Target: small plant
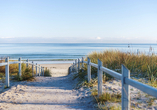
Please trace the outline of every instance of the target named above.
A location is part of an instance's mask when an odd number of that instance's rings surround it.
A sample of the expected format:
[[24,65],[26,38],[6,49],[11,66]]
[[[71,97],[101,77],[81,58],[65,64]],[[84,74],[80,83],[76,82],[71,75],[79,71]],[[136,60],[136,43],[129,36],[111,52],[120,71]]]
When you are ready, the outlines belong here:
[[44,71],[44,76],[51,77],[51,73],[49,69]]
[[21,76],[17,75],[14,77],[14,80],[22,81],[25,80],[32,80],[33,79],[32,70],[31,68],[27,68],[24,70],[22,70],[22,75]]
[[101,110],[121,110],[121,106],[109,106],[103,105],[99,105],[98,109],[99,108]]
[[100,96],[99,96],[97,100],[99,100],[97,101],[103,103],[106,102],[121,102],[121,94],[117,93],[117,94],[112,93],[112,94],[105,92],[107,93],[104,93]]
[[152,106],[154,102],[155,99],[156,101],[156,98],[151,98],[147,101],[148,105],[148,106]]
[[97,90],[93,90],[91,95],[93,96],[97,99],[95,100],[99,102],[97,103],[111,102],[121,102],[121,94],[119,93],[113,94],[115,93],[108,93],[106,92],[101,95],[102,96],[96,97],[95,96],[99,95],[98,94],[98,91]]
[[22,74],[22,80],[28,80],[32,78],[33,78],[32,71],[32,69],[30,68],[26,68],[24,72]]

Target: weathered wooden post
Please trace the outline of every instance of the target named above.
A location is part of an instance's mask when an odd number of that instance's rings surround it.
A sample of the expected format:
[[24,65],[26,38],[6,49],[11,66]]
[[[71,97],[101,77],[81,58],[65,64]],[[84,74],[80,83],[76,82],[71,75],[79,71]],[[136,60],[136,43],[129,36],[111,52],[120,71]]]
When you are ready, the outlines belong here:
[[75,69],[77,73],[77,60],[75,60]]
[[20,78],[21,76],[21,58],[19,58],[19,71],[18,74]]
[[130,78],[130,71],[123,65],[121,66],[122,74],[122,100],[121,98],[122,102],[122,110],[130,110],[130,86],[125,83],[125,78]]
[[82,59],[82,68],[84,68],[84,62],[83,64],[84,58],[83,56]]
[[38,66],[37,68],[37,62],[36,65],[36,76],[37,74],[37,70]]
[[29,60],[28,58],[26,62],[26,67],[28,67],[29,63],[28,64]]
[[43,75],[44,77],[44,72],[45,68],[43,66]]
[[42,65],[41,67],[41,77],[43,72],[42,69]]
[[72,67],[73,65],[72,70],[74,73],[74,61]]
[[5,74],[6,80],[5,78],[6,82],[6,86],[9,87],[10,86],[9,77],[9,58],[8,56],[5,60],[6,63],[7,61],[7,65],[5,67]]
[[82,72],[84,72],[84,65],[83,60],[84,62],[84,57],[82,57]]
[[40,64],[39,66],[39,77],[40,75]]
[[103,79],[103,71],[101,70],[102,64],[102,63],[98,58],[98,96],[102,95],[103,91],[102,87]]
[[32,74],[34,77],[34,63],[33,65],[34,62],[32,60]]
[[91,80],[91,67],[90,62],[90,58],[88,56],[87,61],[87,70],[88,78],[88,82],[92,81]]
[[78,71],[79,73],[80,65],[80,59],[78,57]]

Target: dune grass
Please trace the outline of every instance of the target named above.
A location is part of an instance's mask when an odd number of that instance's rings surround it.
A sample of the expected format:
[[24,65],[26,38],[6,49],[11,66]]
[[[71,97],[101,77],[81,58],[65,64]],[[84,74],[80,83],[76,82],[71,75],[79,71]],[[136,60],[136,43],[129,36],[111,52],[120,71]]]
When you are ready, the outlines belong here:
[[47,77],[51,77],[51,73],[49,69],[46,69],[44,72],[44,76]]
[[151,55],[141,54],[143,53],[136,55],[138,54],[130,53],[126,53],[114,50],[115,51],[111,50],[112,51],[107,50],[103,52],[94,52],[88,55],[88,56],[91,60],[91,62],[96,63],[97,63],[97,59],[100,59],[102,61],[103,65],[104,66],[113,70],[117,69],[121,69],[121,64],[124,64],[131,72],[132,73],[142,74],[144,76],[149,78],[150,80],[152,76],[157,76],[156,71],[157,73],[157,56],[153,54]]
[[[25,80],[29,80],[33,79],[32,70],[32,68],[30,67],[26,67],[26,64],[22,63],[21,66],[21,71],[22,69],[21,74],[21,78],[18,74],[19,71],[18,64],[10,64],[9,67],[9,71],[10,79],[21,81]],[[4,79],[5,77],[5,66],[0,66],[0,79]],[[35,75],[35,70],[34,73]]]
[[142,53],[138,54],[130,53],[126,53],[115,50],[105,50],[107,51],[99,52],[93,52],[88,55],[88,56],[91,60],[92,63],[98,63],[98,59],[102,60],[103,66],[118,72],[121,73],[121,64],[125,65],[130,71],[131,72],[131,76],[136,77],[141,77],[145,78],[149,80],[149,84],[155,87],[157,87],[157,79],[156,81],[157,75],[157,55],[153,54],[149,55]]
[[[106,67],[119,73],[121,73],[121,64],[125,65],[130,71],[130,73],[131,77],[136,79],[140,78],[144,78],[147,80],[147,84],[149,85],[157,88],[157,55],[153,54],[149,55],[142,53],[138,54],[130,53],[125,53],[120,51],[114,50],[105,50],[107,51],[99,52],[94,52],[90,53],[87,57],[89,57],[92,63],[98,64],[97,63],[99,58],[102,62],[104,67]],[[97,103],[98,103],[98,108],[101,109],[107,110],[110,109],[120,109],[119,107],[117,108],[109,108],[106,106],[103,105],[107,102],[116,103],[122,102],[121,101],[121,94],[116,94],[104,92],[102,96],[97,97],[98,93],[96,89],[95,91],[92,91],[92,95]],[[87,66],[86,63],[84,68],[83,69],[83,73],[81,69],[78,73],[79,74],[74,75],[74,79],[77,78],[79,79],[79,84],[80,86],[93,87],[96,83],[97,85],[97,68],[93,67],[91,67],[91,74],[92,78],[91,82],[87,82]],[[113,77],[105,73],[103,73],[103,80],[104,82],[108,80],[114,79]],[[87,61],[87,58],[85,58],[85,61]],[[101,105],[103,106],[100,106]]]

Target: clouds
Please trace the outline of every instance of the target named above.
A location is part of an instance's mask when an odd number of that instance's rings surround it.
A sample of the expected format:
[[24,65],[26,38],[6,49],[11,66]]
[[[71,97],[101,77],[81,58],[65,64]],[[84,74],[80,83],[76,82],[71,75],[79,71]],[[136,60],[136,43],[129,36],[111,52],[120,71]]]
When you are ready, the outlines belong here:
[[2,39],[11,39],[15,37],[13,37],[0,37]]
[[126,36],[121,36],[117,37],[107,36],[103,37],[105,36],[98,37],[100,36],[94,37],[96,36],[90,36],[86,37],[82,36],[74,37],[69,36],[65,37],[56,37],[52,36],[44,37],[15,37],[6,36],[4,37],[0,37],[0,43],[157,43],[157,37],[154,36],[150,37],[151,39],[140,37],[142,36],[132,36],[134,37]]
[[100,40],[102,38],[100,37],[96,37],[96,39]]

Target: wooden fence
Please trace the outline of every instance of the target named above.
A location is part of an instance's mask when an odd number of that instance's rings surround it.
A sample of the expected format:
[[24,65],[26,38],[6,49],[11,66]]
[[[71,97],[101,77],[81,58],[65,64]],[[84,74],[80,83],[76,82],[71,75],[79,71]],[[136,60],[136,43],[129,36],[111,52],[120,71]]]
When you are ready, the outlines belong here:
[[95,64],[91,62],[89,58],[87,58],[87,61],[84,61],[83,57],[81,62],[79,58],[77,61],[76,59],[74,64],[73,62],[73,65],[69,67],[69,72],[71,73],[74,68],[78,71],[77,72],[79,71],[80,67],[80,63],[82,63],[82,67],[84,67],[84,63],[87,64],[87,70],[88,82],[90,82],[91,78],[91,66],[92,66],[98,69],[97,71],[98,79],[98,96],[102,95],[103,91],[103,87],[102,89],[103,83],[103,72],[104,72],[116,78],[117,79],[121,80],[122,84],[122,110],[130,110],[130,85],[144,92],[157,98],[157,89],[153,87],[147,85],[134,80],[130,78],[130,71],[123,65],[121,65],[121,72],[122,70],[121,74],[112,70],[109,69],[102,66],[102,62],[98,59],[98,64]]
[[[32,62],[29,62],[28,58],[26,61],[22,61],[20,57],[18,60],[19,61],[9,62],[9,57],[6,58],[4,63],[0,63],[0,66],[5,66],[5,81],[6,85],[5,83],[6,87],[9,87],[10,86],[9,77],[9,65],[12,64],[18,64],[19,71],[18,74],[21,78],[21,64],[24,63],[25,63],[28,68],[29,64],[32,65],[32,75],[35,76],[34,73],[34,72],[36,68],[36,77],[37,75],[41,76],[39,75],[44,75],[44,67],[43,67],[39,65],[36,64],[38,63],[34,64],[33,60]],[[38,72],[40,73],[37,73],[37,71],[38,69],[39,71]],[[35,65],[35,69],[34,68]]]

